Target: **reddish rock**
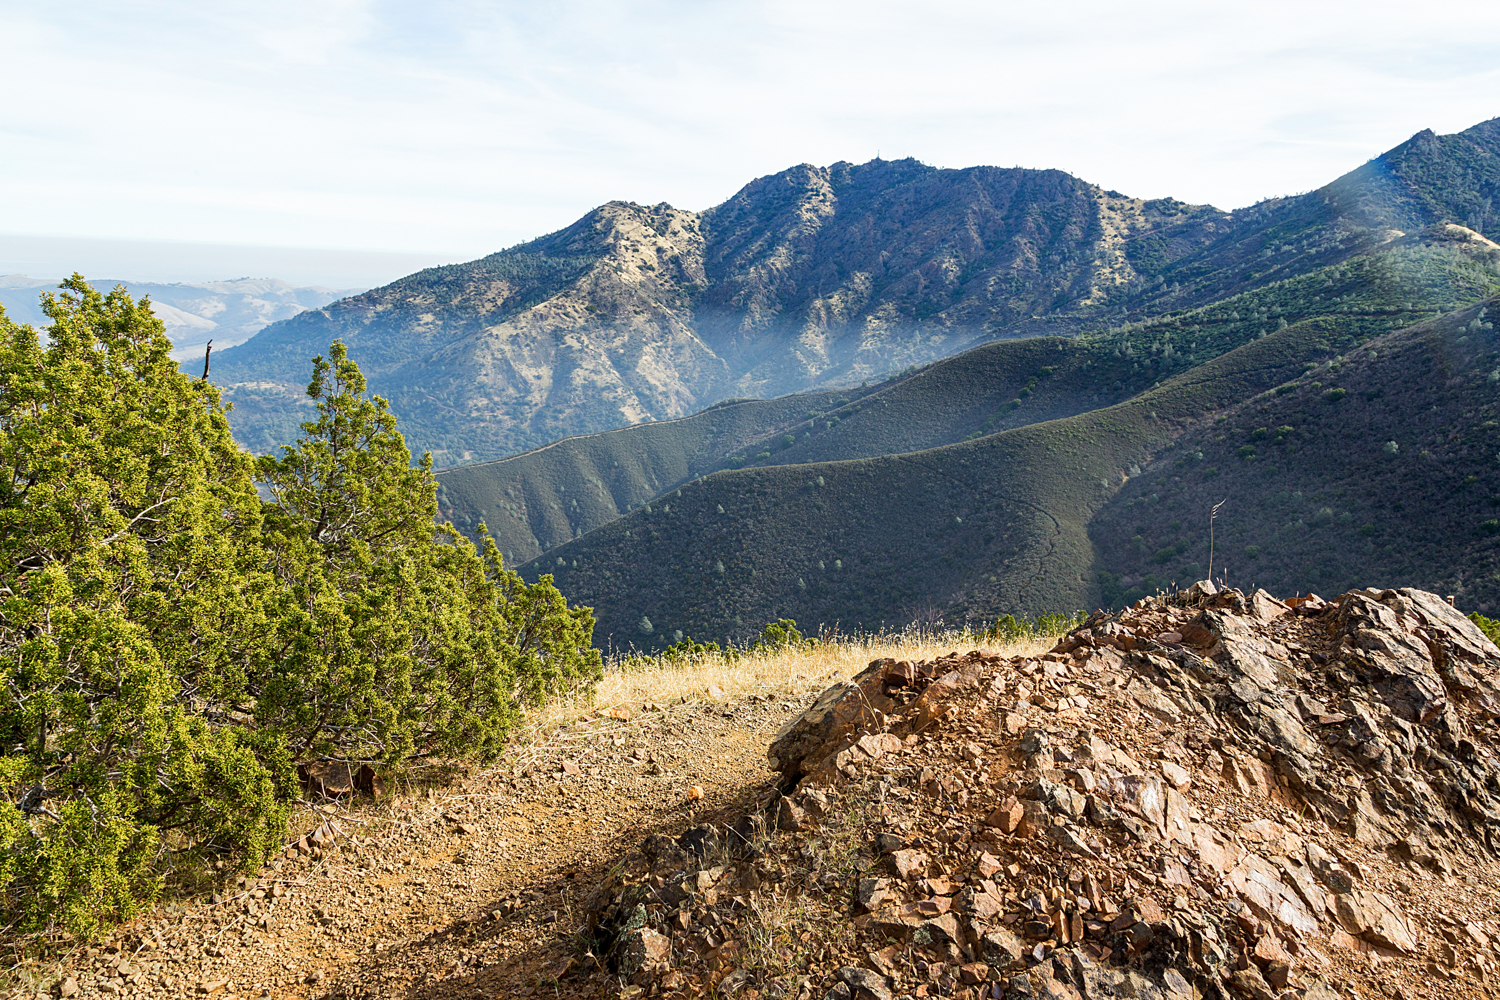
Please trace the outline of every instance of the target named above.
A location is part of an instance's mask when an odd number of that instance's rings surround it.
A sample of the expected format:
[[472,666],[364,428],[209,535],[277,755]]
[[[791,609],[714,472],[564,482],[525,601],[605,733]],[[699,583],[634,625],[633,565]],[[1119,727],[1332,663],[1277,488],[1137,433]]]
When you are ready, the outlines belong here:
[[830,687],[804,712],[783,726],[771,743],[767,753],[771,768],[789,778],[798,778],[813,771],[844,744],[878,726],[881,718],[893,708],[893,703],[883,692],[885,672],[891,661],[879,660],[851,680]]

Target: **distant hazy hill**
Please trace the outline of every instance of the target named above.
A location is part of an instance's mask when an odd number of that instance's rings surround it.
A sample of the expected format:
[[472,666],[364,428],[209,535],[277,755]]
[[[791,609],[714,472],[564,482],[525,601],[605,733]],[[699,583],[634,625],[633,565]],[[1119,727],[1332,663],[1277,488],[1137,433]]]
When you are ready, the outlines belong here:
[[[305,310],[320,308],[340,298],[358,293],[360,289],[335,290],[321,287],[296,287],[278,279],[244,279],[196,284],[90,280],[93,286],[104,291],[123,283],[134,296],[150,295],[155,314],[162,320],[174,345],[174,356],[181,360],[202,357],[206,341],[213,340],[216,351],[244,342],[271,323],[292,317]],[[39,307],[39,293],[56,288],[56,282],[19,275],[0,276],[0,303],[14,321],[39,325],[47,322]]]

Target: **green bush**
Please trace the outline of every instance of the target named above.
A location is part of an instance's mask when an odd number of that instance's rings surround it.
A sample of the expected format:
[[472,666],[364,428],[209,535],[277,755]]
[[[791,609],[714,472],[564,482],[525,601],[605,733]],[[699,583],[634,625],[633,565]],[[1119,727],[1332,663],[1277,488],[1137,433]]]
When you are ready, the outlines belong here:
[[17,928],[56,924],[80,934],[130,914],[161,891],[168,873],[188,881],[215,867],[252,867],[281,843],[297,764],[326,756],[388,770],[431,756],[493,759],[525,707],[596,681],[601,671],[589,608],[570,608],[546,576],[530,587],[506,569],[486,534],[482,553],[447,525],[435,526],[436,489],[427,458],[415,468],[383,400],[364,398],[364,379],[336,342],[329,362],[316,358],[310,389],[319,416],[281,457],[254,461],[234,447],[216,389],[179,373],[160,322],[120,289],[104,297],[75,275],[59,297],[44,296],[48,340],[0,318],[0,509],[0,780],[18,808],[0,810],[0,896]]
[[780,619],[764,626],[760,635],[751,648],[756,651],[772,651],[788,647],[814,643],[817,640],[807,640],[797,628],[795,620],[789,619]]
[[[982,636],[1003,642],[1016,642],[1029,639],[1061,636],[1081,626],[1087,619],[1087,613],[1081,610],[1071,615],[1060,613],[1044,614],[1034,623],[1023,618],[1019,619],[1010,614],[1002,615]],[[1116,577],[1112,582],[1117,588],[1118,582]]]
[[1486,534],[1493,535],[1500,533],[1500,519],[1490,519],[1479,524],[1481,531]]
[[1474,611],[1468,616],[1492,642],[1500,646],[1500,621],[1490,619]]

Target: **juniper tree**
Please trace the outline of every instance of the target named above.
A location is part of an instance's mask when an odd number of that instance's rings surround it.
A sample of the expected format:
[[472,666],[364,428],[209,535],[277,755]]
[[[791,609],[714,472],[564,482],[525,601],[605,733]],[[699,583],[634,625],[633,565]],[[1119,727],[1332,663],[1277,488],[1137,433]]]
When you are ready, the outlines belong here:
[[0,783],[14,808],[0,808],[0,903],[22,928],[53,922],[86,933],[100,921],[125,916],[160,891],[168,872],[191,875],[207,860],[249,867],[280,843],[298,764],[322,756],[374,762],[390,770],[421,756],[494,757],[524,708],[599,679],[591,609],[569,607],[548,576],[529,586],[508,569],[481,523],[482,550],[435,520],[436,488],[428,456],[415,467],[384,401],[365,397],[365,380],[339,343],[315,362],[310,388],[318,416],[280,457],[254,461],[235,447],[217,390],[178,371],[160,321],[121,288],[103,296],[76,275],[43,300],[47,335],[0,319]]
[[270,847],[283,824],[276,780],[286,777],[285,760],[247,728],[219,723],[233,715],[248,647],[264,624],[259,605],[264,576],[254,564],[261,509],[248,458],[236,449],[214,387],[179,373],[161,323],[120,288],[103,296],[76,275],[43,299],[48,339],[0,317],[0,696],[0,781],[17,808],[0,808],[0,886],[6,910],[26,926],[54,918],[76,930],[87,930],[102,913],[125,915],[160,889],[166,853],[256,856]]
[[273,631],[251,679],[258,724],[281,732],[299,762],[321,756],[393,767],[415,758],[444,755],[494,757],[524,708],[563,690],[593,683],[603,673],[599,653],[592,648],[592,609],[569,607],[548,576],[529,586],[508,569],[481,522],[482,553],[448,524],[436,525],[436,483],[429,454],[415,465],[384,399],[366,396],[364,377],[338,341],[327,358],[315,358],[309,391],[319,416],[281,456],[261,458],[257,475],[272,497],[265,517],[265,543],[278,586],[274,593]]

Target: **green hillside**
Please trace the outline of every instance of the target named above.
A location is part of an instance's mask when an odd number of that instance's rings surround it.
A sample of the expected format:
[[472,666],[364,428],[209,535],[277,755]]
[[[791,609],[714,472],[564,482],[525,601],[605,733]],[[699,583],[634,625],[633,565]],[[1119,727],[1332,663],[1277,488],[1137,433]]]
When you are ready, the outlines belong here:
[[1124,403],[935,449],[876,458],[722,472],[695,481],[522,567],[528,579],[550,572],[564,591],[596,609],[599,641],[645,646],[671,642],[678,631],[702,638],[743,638],[769,617],[794,617],[805,624],[871,628],[942,616],[988,618],[1003,612],[1038,613],[1097,601],[1088,520],[1116,491],[1132,466],[1147,462],[1195,420],[1295,377],[1309,360],[1325,357],[1355,342],[1358,334],[1333,318],[1305,322],[1259,339]]
[[1171,451],[1149,464],[1100,510],[1091,526],[1104,602],[1119,606],[1174,580],[1196,579],[1208,570],[1207,510],[1227,499],[1215,526],[1215,571],[1244,589],[1257,584],[1279,594],[1311,589],[1335,594],[1356,586],[1417,586],[1458,597],[1461,606],[1490,615],[1500,612],[1500,339],[1496,332],[1496,302],[1492,301],[1373,340],[1315,366],[1268,394],[1243,401],[1182,436]]
[[1112,405],[1191,367],[1289,324],[1334,315],[1351,337],[1373,336],[1476,300],[1495,291],[1495,254],[1482,243],[1462,241],[1441,232],[1389,242],[1370,255],[1238,295],[1217,304],[1077,338],[1031,338],[990,343],[872,388],[784,397],[769,403],[741,403],[677,421],[646,424],[562,441],[508,460],[446,471],[443,514],[469,533],[485,520],[507,556],[523,562],[693,479],[719,469],[844,460],[918,451]]
[[616,518],[687,481],[723,467],[726,455],[786,431],[804,419],[809,407],[830,411],[859,399],[868,389],[803,394],[772,400],[729,400],[688,418],[643,424],[603,433],[566,438],[511,458],[448,470],[439,476],[439,515],[472,536],[483,521],[507,560],[515,565]]

